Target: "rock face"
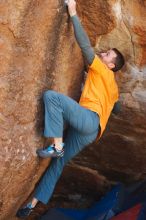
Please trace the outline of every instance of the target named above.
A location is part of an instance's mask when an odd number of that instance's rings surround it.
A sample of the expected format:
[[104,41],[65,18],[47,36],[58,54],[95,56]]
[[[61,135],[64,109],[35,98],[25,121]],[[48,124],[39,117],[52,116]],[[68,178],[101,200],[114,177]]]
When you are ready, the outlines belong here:
[[[0,219],[4,220],[15,219],[14,215],[19,205],[25,201],[49,163],[49,160],[42,161],[37,158],[35,152],[43,143],[43,110],[42,95],[45,90],[52,89],[70,96],[78,101],[80,94],[80,88],[82,79],[83,61],[80,50],[75,41],[70,20],[66,12],[66,8],[61,0],[32,0],[21,0],[5,1],[1,0],[0,5],[0,61],[1,65],[0,74],[0,143],[1,148],[0,161],[1,165],[0,170],[0,190],[1,194],[0,199],[1,215]],[[68,193],[76,191],[76,185],[73,183],[78,183],[78,193],[90,193],[94,195],[95,192],[91,189],[95,188],[96,193],[105,191],[106,186],[110,184],[110,180],[127,182],[137,180],[146,177],[146,118],[145,114],[146,108],[146,0],[114,0],[98,1],[90,0],[86,1],[82,0],[78,0],[77,3],[79,16],[91,40],[92,44],[98,50],[106,49],[110,47],[116,47],[122,51],[125,55],[127,63],[124,69],[116,75],[120,92],[120,98],[122,105],[122,110],[120,114],[116,116],[111,116],[106,130],[101,140],[86,149],[73,160],[71,165],[66,168],[62,178],[58,185],[56,193],[63,192],[66,199]],[[72,186],[68,190],[64,190],[70,182],[65,179],[72,181]],[[76,173],[80,173],[80,178],[77,179]],[[82,183],[85,186],[80,190]],[[88,187],[91,182],[93,183]]]

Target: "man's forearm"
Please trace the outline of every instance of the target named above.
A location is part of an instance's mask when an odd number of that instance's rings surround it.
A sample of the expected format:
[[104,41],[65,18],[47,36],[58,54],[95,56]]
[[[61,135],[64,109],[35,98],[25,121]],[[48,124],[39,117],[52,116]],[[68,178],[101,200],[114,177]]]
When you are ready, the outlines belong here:
[[90,41],[83,27],[82,26],[80,21],[77,15],[75,15],[71,17],[72,22],[73,24],[75,36],[78,43],[81,49],[83,54],[87,61],[89,65],[92,64],[93,60],[94,60],[95,54],[90,42]]
[[86,33],[83,28],[77,15],[76,6],[76,1],[74,0],[65,0],[66,3],[68,7],[68,11],[72,21],[74,29],[75,36],[78,43],[81,49],[83,54],[87,61],[89,65],[93,62],[95,55],[93,48],[91,46],[90,41]]

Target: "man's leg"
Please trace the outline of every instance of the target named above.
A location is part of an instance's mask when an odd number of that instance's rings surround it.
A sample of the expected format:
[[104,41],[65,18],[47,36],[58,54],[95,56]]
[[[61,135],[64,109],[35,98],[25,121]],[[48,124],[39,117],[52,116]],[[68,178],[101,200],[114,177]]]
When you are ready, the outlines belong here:
[[[82,107],[76,102],[72,99],[68,97],[58,93],[51,91],[47,91],[45,94],[45,124],[45,128],[44,135],[47,137],[59,137],[63,135],[63,120],[67,121],[72,127],[69,131],[67,138],[65,141],[65,154],[63,158],[58,159],[54,159],[45,174],[40,183],[36,189],[34,197],[31,202],[29,207],[34,207],[39,200],[45,203],[48,201],[52,194],[56,183],[62,172],[64,165],[78,153],[87,145],[93,142],[97,136],[99,127],[99,118],[97,114],[89,110]],[[17,216],[25,216],[29,214],[29,210],[24,209],[20,209]],[[57,113],[54,115],[55,111]]]
[[[35,197],[40,201],[46,203],[47,199],[44,198],[50,198],[53,192],[56,183],[62,172],[64,165],[78,153],[87,145],[93,142],[97,136],[99,127],[99,118],[97,114],[91,111],[80,106],[77,102],[70,98],[62,94],[52,91],[47,91],[44,96],[44,100],[46,108],[45,117],[45,127],[44,136],[52,136],[57,137],[63,135],[63,120],[67,121],[71,126],[68,132],[67,137],[65,141],[65,147],[64,151],[65,151],[64,157],[58,159],[54,159],[45,174],[36,190]],[[49,127],[53,125],[53,128]],[[55,130],[55,126],[56,128],[58,130]],[[50,121],[50,126],[49,124]]]
[[91,143],[96,139],[98,131],[98,129],[93,132],[92,134],[87,134],[89,135],[79,133],[78,131],[73,128],[70,128],[66,139],[65,142],[65,152],[63,157],[58,159],[53,159],[50,166],[49,167],[44,175],[36,189],[34,194],[34,198],[44,203],[45,204],[48,202],[51,197],[54,190],[56,184],[62,172],[64,167],[67,163],[69,161],[76,155],[87,145]]
[[[49,90],[44,93],[43,97],[45,109],[45,121],[44,136],[47,138],[53,137],[53,141],[56,147],[57,148],[59,149],[63,141],[63,137],[62,139],[63,133],[63,122],[62,113],[62,108],[60,104],[60,100],[56,98],[58,93],[54,92],[56,91]],[[46,141],[47,143],[47,140]]]
[[[64,120],[80,132],[88,134],[92,132],[92,128],[93,118],[97,121],[97,125],[99,122],[95,118],[96,113],[90,111],[90,110],[86,109],[81,106],[75,101],[69,97],[54,91],[46,91],[44,94],[45,114],[45,123],[44,136],[49,138],[50,137],[54,137],[54,143],[57,149],[62,150],[59,148],[62,144],[63,128],[63,124]],[[38,155],[42,157],[47,157],[52,155],[50,154],[54,155],[52,148],[49,147],[49,152],[47,147],[47,149],[38,149],[37,151]],[[91,120],[87,119],[90,117]],[[90,130],[91,127],[91,132]]]

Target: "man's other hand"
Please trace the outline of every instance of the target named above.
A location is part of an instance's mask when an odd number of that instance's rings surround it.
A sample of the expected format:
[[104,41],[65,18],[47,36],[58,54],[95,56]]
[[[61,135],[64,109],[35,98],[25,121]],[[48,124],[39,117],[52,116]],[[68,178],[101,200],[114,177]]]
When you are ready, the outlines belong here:
[[65,3],[67,4],[68,8],[69,14],[71,17],[77,14],[76,9],[76,4],[75,0],[66,0]]

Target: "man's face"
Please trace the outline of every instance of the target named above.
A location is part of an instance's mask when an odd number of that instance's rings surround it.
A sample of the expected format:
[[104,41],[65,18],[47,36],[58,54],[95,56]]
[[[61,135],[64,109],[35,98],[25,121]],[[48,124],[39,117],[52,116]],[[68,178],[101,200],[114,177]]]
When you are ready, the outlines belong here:
[[110,50],[109,50],[105,52],[101,52],[99,55],[100,58],[108,67],[109,68],[111,69],[115,67],[114,61],[117,55],[116,54],[111,48]]

